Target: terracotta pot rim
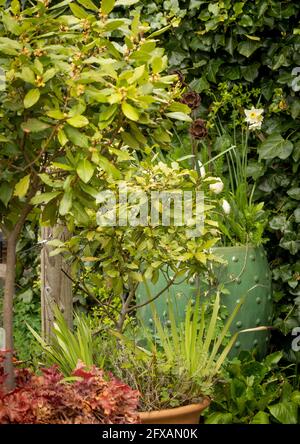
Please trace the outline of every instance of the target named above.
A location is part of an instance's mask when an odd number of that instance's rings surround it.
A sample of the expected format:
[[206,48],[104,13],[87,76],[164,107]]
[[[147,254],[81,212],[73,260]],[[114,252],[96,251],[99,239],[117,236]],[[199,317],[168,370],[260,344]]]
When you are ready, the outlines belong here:
[[199,412],[203,410],[208,407],[211,401],[209,397],[204,397],[203,401],[199,403],[189,404],[185,406],[171,408],[169,409],[155,410],[147,412],[139,412],[140,418],[142,420],[150,419],[154,419],[157,417],[171,417],[173,418],[180,415],[184,415],[195,412],[199,411]]

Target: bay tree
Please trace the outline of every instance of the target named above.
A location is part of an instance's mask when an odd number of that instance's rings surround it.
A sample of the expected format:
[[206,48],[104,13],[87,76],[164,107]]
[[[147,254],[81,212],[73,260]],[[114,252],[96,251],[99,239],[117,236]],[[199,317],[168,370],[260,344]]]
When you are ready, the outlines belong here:
[[160,147],[168,145],[174,120],[190,121],[188,107],[178,102],[181,88],[176,75],[168,75],[167,60],[163,50],[157,46],[157,33],[148,34],[149,26],[141,21],[138,10],[126,11],[126,19],[114,14],[114,7],[121,8],[136,2],[104,0],[98,6],[90,0],[64,1],[52,5],[47,1],[39,1],[23,9],[19,1],[15,0],[8,6],[0,5],[0,61],[2,73],[0,112],[0,226],[7,240],[7,270],[4,292],[4,321],[7,355],[5,370],[8,375],[7,388],[13,388],[12,352],[13,348],[13,302],[15,279],[16,245],[25,222],[29,219],[34,207],[41,212],[42,224],[53,225],[67,214],[72,213],[68,228],[72,232],[74,225],[89,225],[91,196],[95,193],[88,183],[95,177],[107,176],[111,180],[120,179],[124,173],[123,162],[143,158]]

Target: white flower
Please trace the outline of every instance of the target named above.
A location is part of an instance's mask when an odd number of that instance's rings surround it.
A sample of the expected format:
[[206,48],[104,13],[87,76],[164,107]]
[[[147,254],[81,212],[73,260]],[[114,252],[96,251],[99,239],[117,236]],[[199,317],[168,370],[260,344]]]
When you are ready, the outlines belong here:
[[224,212],[226,215],[230,214],[231,208],[230,204],[229,203],[226,199],[223,199],[222,203],[222,207]]
[[204,167],[200,161],[198,161],[200,169],[200,175],[202,179],[204,179],[206,175],[206,172]]
[[222,192],[224,187],[224,184],[221,179],[217,177],[216,179],[215,177],[216,182],[209,185],[209,189],[216,194],[218,194]]
[[260,129],[263,121],[263,117],[262,115],[264,111],[263,109],[257,109],[253,107],[249,110],[245,109],[244,111],[246,116],[245,120],[249,125],[249,130],[251,130]]

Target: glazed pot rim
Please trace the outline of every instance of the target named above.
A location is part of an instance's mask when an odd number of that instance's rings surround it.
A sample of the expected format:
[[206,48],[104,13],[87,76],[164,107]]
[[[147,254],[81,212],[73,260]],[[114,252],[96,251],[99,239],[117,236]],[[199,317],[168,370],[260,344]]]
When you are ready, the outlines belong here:
[[140,418],[143,419],[153,419],[157,417],[175,417],[181,415],[204,410],[206,408],[210,405],[211,401],[210,397],[204,397],[202,402],[190,404],[183,406],[171,408],[169,409],[155,410],[147,412],[139,412]]
[[247,250],[264,250],[264,249],[263,245],[259,245],[257,246],[250,244],[246,245],[242,245],[230,246],[216,246],[212,247],[212,250],[216,250],[223,249],[230,250],[230,249],[234,250],[238,249],[243,250],[249,249]]

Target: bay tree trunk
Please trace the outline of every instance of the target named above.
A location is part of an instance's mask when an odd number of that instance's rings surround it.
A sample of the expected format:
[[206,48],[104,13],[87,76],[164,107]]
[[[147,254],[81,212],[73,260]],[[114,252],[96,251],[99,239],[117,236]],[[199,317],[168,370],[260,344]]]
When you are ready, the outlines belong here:
[[5,348],[4,371],[6,375],[5,383],[5,387],[7,391],[13,390],[15,386],[13,364],[13,302],[15,291],[16,261],[16,253],[17,233],[11,232],[7,239],[7,251],[6,270],[4,290],[3,311],[3,326],[5,333]]
[[45,242],[41,254],[41,305],[42,327],[42,335],[45,341],[50,344],[51,340],[54,318],[54,306],[57,305],[64,317],[69,328],[72,329],[73,325],[73,305],[72,284],[71,280],[67,277],[71,275],[70,267],[61,255],[50,256],[50,254],[55,248],[47,245],[47,241],[53,239],[58,239],[62,241],[69,240],[70,234],[64,225],[57,225],[54,227],[42,227],[42,238]]

